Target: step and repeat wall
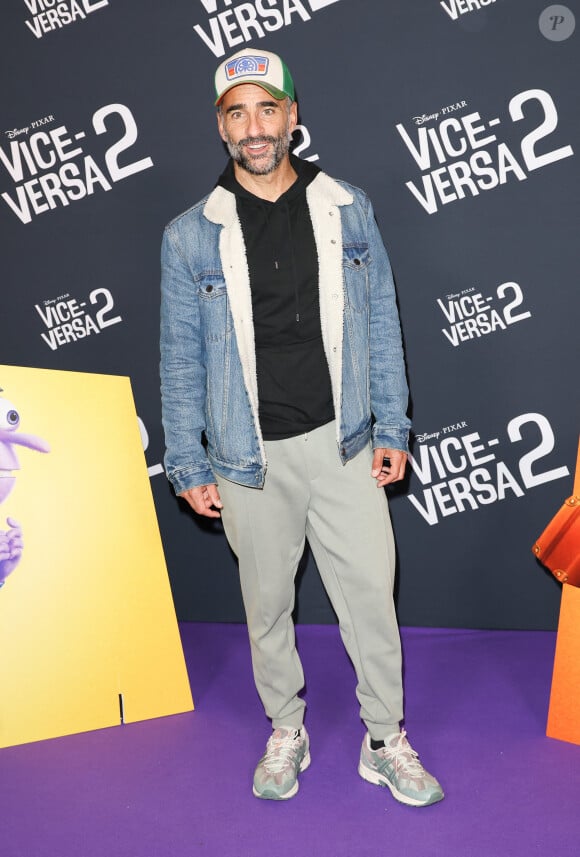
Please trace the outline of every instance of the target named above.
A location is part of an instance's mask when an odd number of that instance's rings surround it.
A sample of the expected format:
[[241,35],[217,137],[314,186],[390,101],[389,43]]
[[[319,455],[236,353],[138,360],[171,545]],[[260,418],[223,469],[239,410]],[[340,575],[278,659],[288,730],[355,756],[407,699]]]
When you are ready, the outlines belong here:
[[[578,345],[580,242],[578,237],[580,122],[576,85],[580,70],[580,3],[549,4],[541,0],[119,0],[5,0],[0,34],[3,92],[0,108],[0,207],[2,290],[0,317],[0,364],[130,376],[178,617],[183,620],[240,621],[243,617],[236,567],[219,523],[197,521],[172,493],[164,475],[158,370],[159,249],[164,224],[208,193],[227,160],[213,117],[213,73],[218,60],[247,44],[281,53],[293,72],[301,111],[294,152],[369,192],[395,271],[411,390],[412,460],[406,483],[389,494],[399,553],[397,596],[400,621],[407,625],[521,628],[555,628],[561,589],[532,557],[531,545],[571,489],[579,422]],[[298,618],[325,623],[334,619],[308,553],[300,570]],[[77,464],[79,482],[85,478],[84,458],[95,454],[88,444]],[[112,494],[119,475],[112,466],[109,481]],[[18,398],[0,379],[4,397]]]

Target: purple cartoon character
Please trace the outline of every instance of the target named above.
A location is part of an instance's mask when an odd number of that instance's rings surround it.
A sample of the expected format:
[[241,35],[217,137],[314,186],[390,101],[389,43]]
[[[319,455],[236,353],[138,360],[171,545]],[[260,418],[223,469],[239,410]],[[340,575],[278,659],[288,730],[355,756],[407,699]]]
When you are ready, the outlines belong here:
[[[13,447],[19,445],[45,453],[50,451],[49,445],[40,438],[33,435],[17,432],[21,418],[11,402],[0,396],[0,505],[7,498],[15,484],[15,477],[12,473],[20,469],[18,458]],[[20,560],[23,548],[22,532],[19,523],[9,516],[7,520],[8,530],[0,530],[0,589],[4,584],[7,577],[14,571]]]

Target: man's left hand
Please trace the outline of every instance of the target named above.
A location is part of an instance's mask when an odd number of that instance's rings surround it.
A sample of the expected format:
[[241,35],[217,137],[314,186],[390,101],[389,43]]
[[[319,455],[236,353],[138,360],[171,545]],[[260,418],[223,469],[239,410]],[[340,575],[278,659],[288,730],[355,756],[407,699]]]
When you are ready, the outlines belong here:
[[[377,487],[384,487],[389,484],[403,479],[404,477],[407,459],[407,454],[401,450],[385,448],[374,449],[371,476],[377,480]],[[387,466],[383,461],[384,457],[390,459],[390,466]]]

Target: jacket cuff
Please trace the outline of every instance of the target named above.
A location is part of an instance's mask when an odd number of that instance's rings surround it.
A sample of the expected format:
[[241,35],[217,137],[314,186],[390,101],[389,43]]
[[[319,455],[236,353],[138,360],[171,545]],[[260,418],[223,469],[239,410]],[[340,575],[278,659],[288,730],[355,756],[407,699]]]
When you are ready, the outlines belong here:
[[407,453],[409,452],[408,439],[409,433],[407,429],[399,429],[392,427],[382,427],[375,423],[372,429],[372,443],[373,449],[382,448],[396,449]]
[[173,487],[176,495],[178,495],[190,489],[204,485],[217,483],[216,478],[210,466],[208,465],[201,468],[199,467],[182,468],[171,471],[167,470],[167,476]]

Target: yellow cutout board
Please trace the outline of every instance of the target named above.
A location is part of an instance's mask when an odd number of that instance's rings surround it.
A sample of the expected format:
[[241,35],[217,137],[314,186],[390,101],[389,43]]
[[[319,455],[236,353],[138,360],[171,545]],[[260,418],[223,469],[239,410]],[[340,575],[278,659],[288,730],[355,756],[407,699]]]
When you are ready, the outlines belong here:
[[6,578],[0,589],[0,747],[8,746],[120,724],[121,701],[125,723],[191,710],[193,706],[129,379],[122,377],[0,366],[0,582]]
[[580,588],[565,584],[563,586],[556,645],[547,727],[546,734],[551,737],[580,745]]

